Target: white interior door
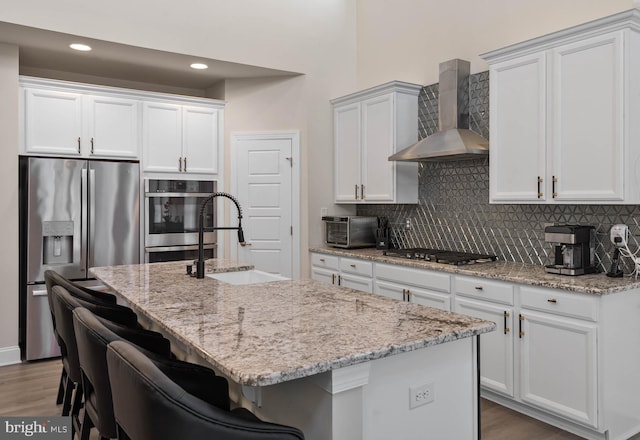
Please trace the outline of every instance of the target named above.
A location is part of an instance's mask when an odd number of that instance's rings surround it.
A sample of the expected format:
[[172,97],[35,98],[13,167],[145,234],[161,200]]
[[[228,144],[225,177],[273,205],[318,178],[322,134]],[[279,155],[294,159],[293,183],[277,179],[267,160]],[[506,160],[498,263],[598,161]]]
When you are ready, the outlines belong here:
[[295,258],[299,233],[299,184],[294,182],[299,177],[299,133],[269,133],[261,134],[232,135],[232,152],[235,164],[233,167],[236,177],[235,193],[241,205],[243,213],[243,228],[247,245],[238,247],[237,252],[237,259],[253,264],[256,269],[293,278],[299,277],[299,257]]

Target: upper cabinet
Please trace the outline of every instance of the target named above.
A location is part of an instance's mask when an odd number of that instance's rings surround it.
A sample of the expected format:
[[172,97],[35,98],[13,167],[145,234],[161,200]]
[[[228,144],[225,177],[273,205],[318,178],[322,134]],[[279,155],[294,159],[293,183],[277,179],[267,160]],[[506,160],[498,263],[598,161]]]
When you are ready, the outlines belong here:
[[387,157],[418,140],[418,96],[421,86],[407,83],[394,81],[386,84],[332,100],[334,137],[334,198],[336,203],[418,203],[418,163],[389,162]]
[[58,155],[134,159],[138,157],[139,135],[139,104],[137,100],[115,94],[92,92],[70,88],[62,88],[43,81],[22,81],[21,86],[23,109],[21,117],[23,127],[22,132],[21,152],[25,154]]
[[490,109],[491,113],[490,202],[498,203],[638,204],[640,199],[640,129],[636,122],[640,116],[640,83],[636,79],[640,73],[640,11],[632,10],[482,55],[490,64]]
[[219,166],[222,156],[224,101],[108,87],[27,77],[20,77],[21,99],[21,131],[20,154],[35,155],[134,160],[139,159],[147,176],[154,173],[173,174],[176,179],[185,173],[210,176],[220,173]]
[[143,108],[143,156],[144,170],[148,172],[158,172],[212,174],[218,173],[218,158],[221,141],[223,104],[212,104],[207,106],[185,105],[161,102],[145,102]]

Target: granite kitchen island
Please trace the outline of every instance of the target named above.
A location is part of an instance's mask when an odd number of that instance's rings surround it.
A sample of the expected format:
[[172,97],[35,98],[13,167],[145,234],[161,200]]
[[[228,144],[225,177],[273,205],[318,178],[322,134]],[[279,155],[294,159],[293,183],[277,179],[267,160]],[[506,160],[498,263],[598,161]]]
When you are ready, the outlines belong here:
[[[91,273],[115,291],[138,315],[142,324],[168,335],[181,358],[209,366],[230,380],[231,397],[235,404],[247,407],[261,418],[298,427],[309,440],[404,439],[430,438],[447,439],[472,439],[478,436],[477,335],[494,330],[494,323],[310,280],[294,280],[242,285],[233,285],[207,277],[199,280],[186,274],[185,262],[91,268]],[[227,260],[207,260],[207,272],[225,272],[252,269],[247,265]],[[415,403],[430,402],[410,409],[411,400]]]

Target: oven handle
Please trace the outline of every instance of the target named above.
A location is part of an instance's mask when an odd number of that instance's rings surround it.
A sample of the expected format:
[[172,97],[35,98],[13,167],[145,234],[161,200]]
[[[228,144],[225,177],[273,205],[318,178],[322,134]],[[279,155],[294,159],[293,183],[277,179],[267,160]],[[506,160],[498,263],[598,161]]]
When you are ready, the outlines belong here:
[[[149,253],[158,252],[180,251],[185,250],[198,250],[198,245],[190,245],[184,246],[180,245],[178,246],[169,246],[147,247],[145,248],[145,252]],[[217,249],[217,244],[204,244],[204,249]]]
[[207,197],[211,196],[211,193],[182,193],[162,192],[146,192],[144,197]]

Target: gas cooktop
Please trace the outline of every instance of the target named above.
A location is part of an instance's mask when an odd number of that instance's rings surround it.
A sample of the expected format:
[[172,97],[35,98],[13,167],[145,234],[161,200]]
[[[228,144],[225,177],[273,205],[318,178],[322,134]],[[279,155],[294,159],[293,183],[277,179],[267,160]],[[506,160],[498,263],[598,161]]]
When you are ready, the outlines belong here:
[[498,256],[493,255],[462,252],[443,250],[439,250],[423,248],[407,248],[405,249],[390,249],[383,252],[384,255],[402,258],[430,261],[445,264],[458,265],[471,264],[496,261]]

